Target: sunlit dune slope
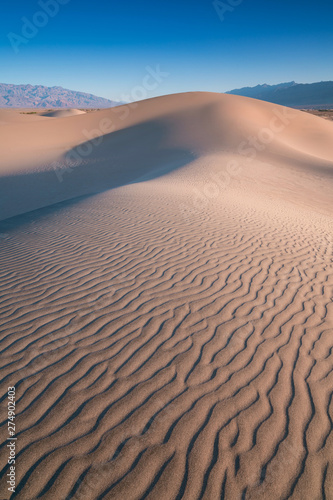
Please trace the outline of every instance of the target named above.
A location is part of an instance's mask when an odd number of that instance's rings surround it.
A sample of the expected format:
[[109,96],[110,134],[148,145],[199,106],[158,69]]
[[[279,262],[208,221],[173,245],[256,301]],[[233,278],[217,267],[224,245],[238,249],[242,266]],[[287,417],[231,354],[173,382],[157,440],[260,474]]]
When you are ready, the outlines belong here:
[[[189,164],[192,160],[214,155],[219,157],[219,170],[224,169],[231,155],[237,155],[238,161],[249,165],[252,159],[287,170],[287,175],[296,170],[305,175],[323,176],[331,182],[333,150],[332,136],[333,124],[316,117],[268,103],[236,96],[207,93],[187,93],[161,97],[115,108],[45,121],[45,118],[32,116],[28,124],[24,114],[24,121],[3,126],[0,141],[1,200],[7,200],[1,208],[0,217],[4,218],[85,194],[89,194],[135,181],[145,176],[158,176]],[[244,169],[243,176],[251,175],[253,164]]]

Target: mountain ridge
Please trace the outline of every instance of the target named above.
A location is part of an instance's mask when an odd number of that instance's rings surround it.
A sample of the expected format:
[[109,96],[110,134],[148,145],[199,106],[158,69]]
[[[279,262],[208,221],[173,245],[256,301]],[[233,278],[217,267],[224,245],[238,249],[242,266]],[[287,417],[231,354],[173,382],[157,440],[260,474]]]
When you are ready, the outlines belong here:
[[226,94],[238,95],[257,99],[277,104],[296,108],[305,109],[333,108],[333,81],[320,82],[309,84],[300,84],[294,81],[273,85],[264,84],[253,87],[245,87],[226,92]]
[[116,106],[122,103],[110,100],[87,93],[66,89],[60,86],[47,87],[42,85],[20,84],[20,85],[0,83],[0,108],[107,108]]

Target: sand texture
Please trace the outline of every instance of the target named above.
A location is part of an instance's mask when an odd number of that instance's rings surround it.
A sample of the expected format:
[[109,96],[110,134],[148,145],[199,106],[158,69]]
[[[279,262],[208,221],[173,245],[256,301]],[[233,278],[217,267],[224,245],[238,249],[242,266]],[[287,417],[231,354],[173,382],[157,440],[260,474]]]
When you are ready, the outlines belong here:
[[[238,96],[203,93],[187,93],[156,98],[125,106],[78,115],[47,117],[0,111],[0,156],[1,392],[1,469],[7,463],[6,387],[17,386],[17,500],[83,500],[181,500],[333,499],[333,215],[333,122],[302,112]],[[0,476],[0,497],[8,498],[5,468]]]

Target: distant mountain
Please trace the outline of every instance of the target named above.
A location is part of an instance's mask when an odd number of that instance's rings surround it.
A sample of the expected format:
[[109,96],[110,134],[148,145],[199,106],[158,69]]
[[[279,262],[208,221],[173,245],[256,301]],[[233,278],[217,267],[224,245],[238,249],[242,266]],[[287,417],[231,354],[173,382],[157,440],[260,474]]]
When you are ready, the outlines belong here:
[[19,108],[107,108],[116,106],[122,103],[95,96],[91,94],[69,90],[58,86],[53,87],[49,87],[37,85],[26,85],[0,84],[0,108],[16,107]]
[[247,87],[226,92],[228,94],[238,95],[253,98],[278,104],[296,108],[308,109],[333,108],[333,83],[332,81],[309,84],[297,84],[295,81],[276,85],[259,85],[255,87]]

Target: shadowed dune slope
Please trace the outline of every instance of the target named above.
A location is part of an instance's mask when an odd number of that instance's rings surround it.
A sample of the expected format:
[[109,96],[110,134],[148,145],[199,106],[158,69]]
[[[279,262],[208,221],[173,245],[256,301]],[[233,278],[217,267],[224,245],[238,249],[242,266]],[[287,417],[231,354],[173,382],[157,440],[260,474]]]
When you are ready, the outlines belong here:
[[276,165],[285,164],[289,170],[300,168],[304,173],[317,174],[332,179],[333,172],[332,165],[333,151],[332,136],[333,124],[304,113],[268,103],[237,96],[203,93],[188,93],[161,97],[92,113],[66,117],[48,121],[32,116],[28,127],[26,122],[9,124],[3,129],[0,139],[1,156],[0,163],[1,186],[0,195],[3,202],[0,212],[0,217],[5,218],[79,196],[96,192],[132,182],[144,176],[157,176],[189,163],[193,159],[215,154],[227,163],[229,154],[237,155],[242,162],[254,159]]
[[[157,98],[126,106],[69,117],[31,119],[3,125],[1,136],[0,307],[1,395],[5,409],[7,387],[16,385],[17,441],[16,499],[21,500],[124,500],[267,500],[308,500],[333,498],[333,216],[333,123],[287,108],[236,96],[201,93],[190,93]],[[6,411],[0,413],[0,495],[7,492]]]

